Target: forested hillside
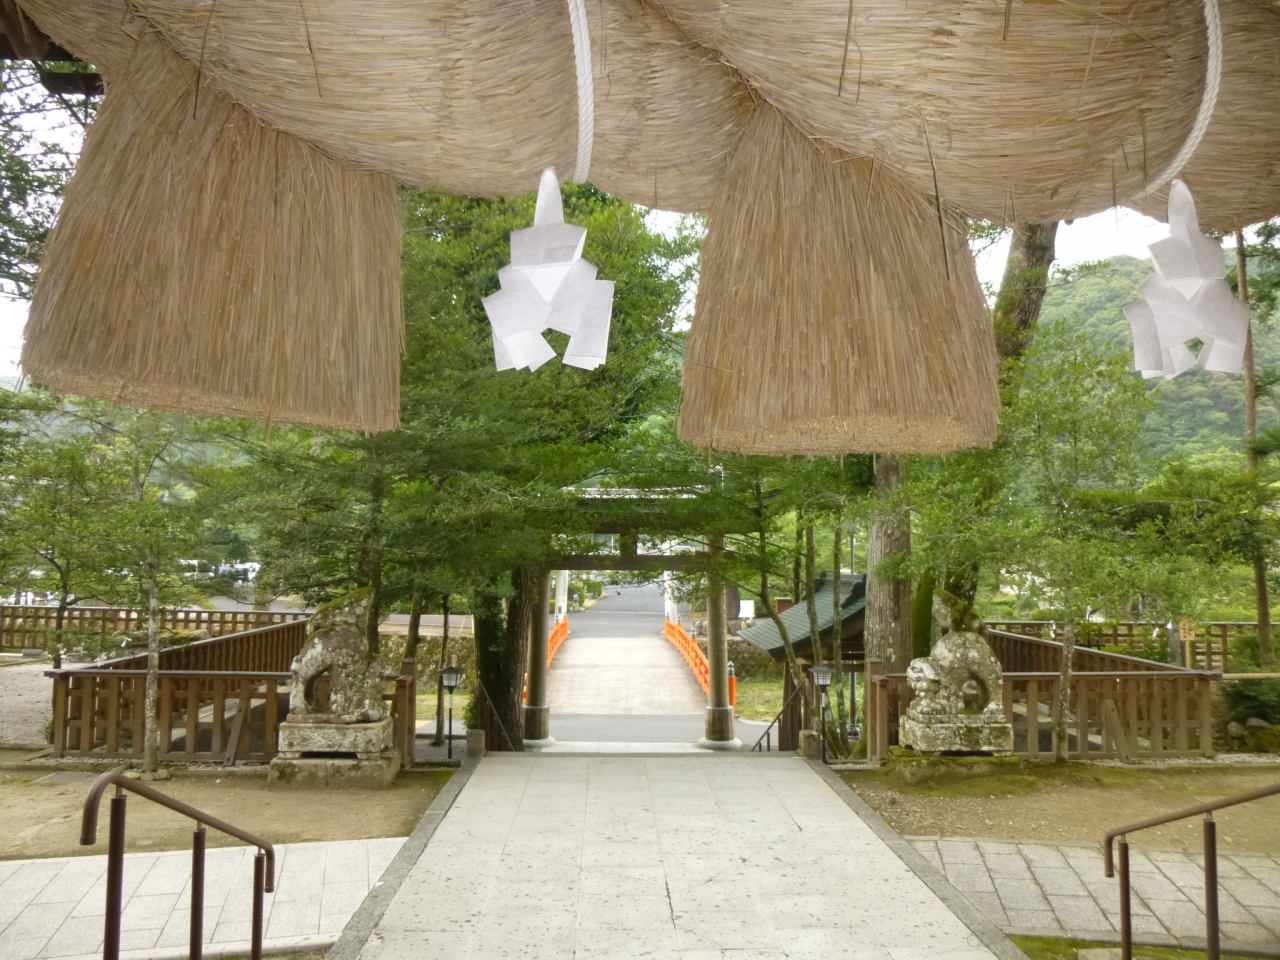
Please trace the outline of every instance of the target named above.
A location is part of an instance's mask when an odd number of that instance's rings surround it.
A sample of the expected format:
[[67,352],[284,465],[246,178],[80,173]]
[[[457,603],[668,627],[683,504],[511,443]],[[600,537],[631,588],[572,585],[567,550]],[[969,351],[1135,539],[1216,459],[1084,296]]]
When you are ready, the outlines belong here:
[[[1155,409],[1145,418],[1151,456],[1241,455],[1244,431],[1243,382],[1240,377],[1195,370],[1169,381],[1159,379],[1148,382],[1157,399]],[[1083,331],[1099,339],[1123,344],[1127,350],[1133,345],[1122,307],[1142,297],[1138,287],[1153,271],[1149,261],[1119,256],[1104,266],[1060,276],[1050,284],[1041,316],[1041,323],[1063,322],[1069,329]],[[1260,379],[1267,368],[1280,369],[1280,332],[1274,323],[1255,323],[1255,348]],[[1260,431],[1280,423],[1280,398],[1259,397],[1258,414]]]

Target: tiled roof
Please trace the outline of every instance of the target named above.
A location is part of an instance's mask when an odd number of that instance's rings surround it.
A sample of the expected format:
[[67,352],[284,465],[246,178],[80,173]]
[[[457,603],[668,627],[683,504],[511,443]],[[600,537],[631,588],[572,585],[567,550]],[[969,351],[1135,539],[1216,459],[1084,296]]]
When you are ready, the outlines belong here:
[[[841,574],[841,596],[842,618],[846,620],[864,610],[866,601],[866,574]],[[740,636],[753,645],[772,654],[783,646],[780,634],[772,621],[767,618],[759,618],[753,625],[740,631]],[[834,577],[830,572],[822,572],[819,578],[815,592],[816,609],[820,633],[829,629],[834,621],[832,594]],[[810,638],[809,621],[806,602],[800,602],[780,615],[793,644],[807,643]]]

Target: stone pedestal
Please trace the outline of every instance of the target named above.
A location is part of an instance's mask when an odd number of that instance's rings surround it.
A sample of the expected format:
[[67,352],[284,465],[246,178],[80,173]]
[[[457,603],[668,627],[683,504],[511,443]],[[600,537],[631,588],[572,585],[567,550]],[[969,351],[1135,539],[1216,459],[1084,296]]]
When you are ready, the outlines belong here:
[[394,747],[391,718],[369,723],[340,723],[307,721],[284,721],[279,728],[278,752],[270,765],[268,782],[272,785],[309,785],[367,787],[385,787],[394,780],[400,766],[400,756]]
[[741,748],[741,741],[735,737],[734,712],[732,707],[722,707],[710,706],[706,708],[705,735],[698,743],[699,747],[715,750],[736,750]]
[[817,731],[801,730],[798,734],[798,755],[803,758],[814,759],[820,757],[820,736]]
[[1014,743],[1012,726],[1007,720],[967,715],[931,716],[924,720],[915,718],[908,712],[900,721],[900,742],[924,754],[970,754],[979,753],[1003,756],[1012,754]]
[[524,710],[524,738],[526,743],[546,741],[550,739],[549,726],[549,706],[525,705]]

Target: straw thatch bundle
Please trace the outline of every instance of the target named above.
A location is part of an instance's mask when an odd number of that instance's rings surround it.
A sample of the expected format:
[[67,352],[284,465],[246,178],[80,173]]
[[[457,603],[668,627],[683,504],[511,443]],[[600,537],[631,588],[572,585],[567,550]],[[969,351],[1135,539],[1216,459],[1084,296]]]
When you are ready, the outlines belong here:
[[761,104],[731,163],[713,209],[703,250],[696,313],[686,352],[680,435],[694,442],[745,453],[937,452],[992,444],[996,427],[996,359],[990,321],[959,218],[947,216],[945,251],[933,201],[895,175],[811,142],[775,109]]
[[364,430],[394,429],[399,417],[399,356],[402,334],[399,261],[400,210],[394,181],[386,175],[352,170],[293,137],[270,130],[215,90],[203,87],[195,107],[196,71],[158,39],[143,38],[125,70],[117,74],[85,148],[47,252],[28,328],[22,364],[29,375],[55,390],[198,414],[227,414]]
[[[713,214],[686,379],[685,435],[701,441],[759,451],[942,450],[990,441],[995,417],[991,335],[954,209],[1000,221],[1075,217],[1126,201],[1158,213],[1164,192],[1152,189],[1189,137],[1208,82],[1204,0],[950,0],[804,0],[594,0],[585,6],[594,97],[580,110],[574,39],[565,0],[116,0],[19,0],[43,31],[102,70],[109,95],[46,257],[25,364],[54,386],[151,403],[380,430],[391,422],[398,313],[383,282],[396,272],[391,178],[482,196],[527,192],[547,165],[573,170],[583,123],[594,140],[588,178],[599,187],[645,205]],[[1230,227],[1280,213],[1280,6],[1272,0],[1220,0],[1225,62],[1213,120],[1181,177],[1191,185],[1205,226]],[[200,111],[184,121],[182,98],[200,88]],[[154,48],[174,52],[161,71]],[[155,147],[152,115],[167,134]]]
[[[851,153],[883,162],[931,193],[935,167],[943,199],[972,216],[999,221],[1073,219],[1132,199],[1162,172],[1189,136],[1206,81],[1206,30],[1202,0],[1117,0],[918,3],[899,0],[813,0],[781,7],[773,0],[663,0],[662,6],[694,40],[718,51],[807,134]],[[1192,165],[1179,176],[1192,187],[1205,222],[1225,229],[1263,219],[1280,209],[1280,145],[1276,138],[1274,105],[1280,102],[1280,5],[1268,0],[1221,0],[1224,68],[1214,121]],[[1162,215],[1166,205],[1154,199],[1143,206]]]
[[[157,31],[214,84],[272,128],[296,135],[355,165],[388,173],[403,181],[478,197],[528,192],[548,165],[567,174],[574,169],[578,119],[573,42],[564,0],[537,0],[513,6],[510,0],[484,0],[462,4],[411,0],[328,0],[131,0],[96,0],[88,12],[71,0],[22,0],[43,27],[90,60],[104,41],[85,35],[84,22],[100,17],[112,61],[130,59],[128,34]],[[615,0],[587,5],[595,76],[593,184],[637,202],[679,211],[708,210],[724,166],[750,109],[748,91],[731,69],[690,41],[651,4]],[[122,15],[130,24],[123,33],[118,26]]]

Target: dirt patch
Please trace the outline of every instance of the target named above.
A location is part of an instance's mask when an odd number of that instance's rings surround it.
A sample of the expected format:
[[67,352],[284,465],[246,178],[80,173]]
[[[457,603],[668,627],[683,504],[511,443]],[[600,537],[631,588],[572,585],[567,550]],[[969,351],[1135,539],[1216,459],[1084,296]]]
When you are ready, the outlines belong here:
[[43,673],[51,667],[46,661],[7,666],[0,670],[0,746],[34,747],[48,742],[51,719],[51,681]]
[[[1022,773],[901,786],[891,783],[884,769],[843,774],[846,780],[896,831],[909,836],[971,837],[1052,842],[1098,843],[1109,828],[1210,800],[1280,782],[1280,766],[1243,770],[1167,768],[1115,768],[1079,763],[1026,765]],[[1219,812],[1219,847],[1236,851],[1274,854],[1280,847],[1280,795]],[[1201,820],[1193,819],[1144,831],[1133,839],[1143,846],[1199,850],[1202,842]]]
[[[183,776],[153,784],[164,793],[254,833],[272,844],[408,836],[450,775],[446,770],[401,775],[387,790],[267,789],[265,777],[229,776],[224,778]],[[0,824],[0,860],[101,854],[106,852],[108,814],[103,803],[98,846],[79,846],[80,817],[88,783],[49,785],[34,782],[46,772],[0,771],[0,808],[5,814]],[[183,849],[190,847],[192,824],[186,818],[139,797],[129,797],[127,847],[130,852]],[[209,830],[208,846],[234,846],[240,842]]]

